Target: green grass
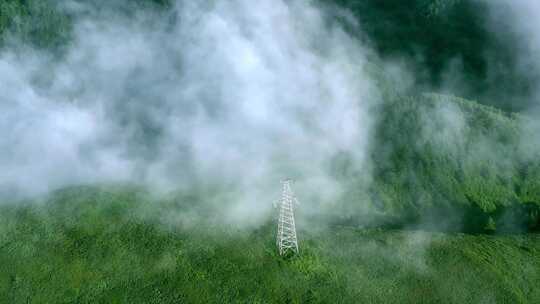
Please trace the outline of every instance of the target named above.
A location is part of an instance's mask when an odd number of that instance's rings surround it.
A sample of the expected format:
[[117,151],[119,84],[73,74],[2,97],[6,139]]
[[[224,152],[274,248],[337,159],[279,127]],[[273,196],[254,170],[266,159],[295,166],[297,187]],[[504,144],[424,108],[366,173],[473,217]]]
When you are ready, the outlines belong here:
[[[164,215],[191,212],[190,207],[179,202],[173,208],[170,202],[152,199],[143,192],[127,188],[77,187],[60,191],[41,204],[4,205],[0,210],[0,302],[5,303],[494,303],[537,303],[540,299],[540,237],[534,234],[497,236],[436,233],[373,229],[357,229],[341,226],[312,229],[299,227],[301,255],[285,260],[276,254],[273,222],[254,229],[240,229],[232,226],[209,224],[209,219],[200,218],[194,223],[187,223],[178,215],[178,221],[162,221]],[[319,223],[305,223],[316,227]]]
[[[482,232],[491,218],[496,229],[507,232],[539,230],[540,226],[539,212],[540,208],[540,151],[526,148],[524,143],[530,140],[524,126],[528,125],[526,118],[517,114],[511,114],[461,98],[434,94],[425,94],[418,96],[401,96],[389,97],[381,107],[371,147],[372,184],[367,186],[355,176],[361,173],[350,171],[346,155],[335,159],[337,176],[352,190],[343,197],[342,204],[350,212],[335,211],[342,214],[351,214],[351,218],[358,218],[367,205],[393,221],[396,226],[423,224],[426,220],[435,221],[440,228],[446,226],[455,231]],[[373,216],[369,211],[367,217]]]

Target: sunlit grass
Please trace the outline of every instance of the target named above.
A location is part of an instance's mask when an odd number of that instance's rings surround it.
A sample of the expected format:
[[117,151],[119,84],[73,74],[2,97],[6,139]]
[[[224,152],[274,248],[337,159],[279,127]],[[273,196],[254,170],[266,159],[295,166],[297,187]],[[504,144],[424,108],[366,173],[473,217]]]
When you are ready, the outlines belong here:
[[102,190],[90,187],[71,189],[56,195],[44,205],[30,205],[25,207],[5,206],[0,209],[0,299],[6,303],[96,303],[305,303],[478,303],[484,301],[502,303],[536,303],[540,298],[540,238],[536,235],[491,236],[369,229],[365,230],[341,227],[307,231],[300,226],[301,255],[285,260],[276,254],[273,223],[269,223],[257,229],[240,230],[227,226],[206,226],[201,218],[201,226],[164,225],[142,205],[160,203],[147,200],[130,189]]

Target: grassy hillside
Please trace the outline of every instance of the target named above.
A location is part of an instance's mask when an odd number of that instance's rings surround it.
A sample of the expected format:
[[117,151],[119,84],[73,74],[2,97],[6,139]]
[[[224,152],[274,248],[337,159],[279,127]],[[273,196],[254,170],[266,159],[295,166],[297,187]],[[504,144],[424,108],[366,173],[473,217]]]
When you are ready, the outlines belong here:
[[369,187],[360,177],[362,172],[351,171],[346,154],[335,157],[333,170],[349,190],[342,200],[342,209],[333,209],[338,214],[349,214],[342,221],[359,224],[373,221],[376,226],[382,224],[397,227],[421,227],[427,229],[475,232],[514,232],[540,229],[540,151],[524,147],[530,136],[527,130],[528,118],[515,114],[509,114],[500,110],[456,97],[433,94],[425,94],[418,96],[405,96],[389,97],[381,107],[373,138],[371,158],[372,179]]
[[176,201],[176,208],[161,208],[167,203],[152,200],[142,192],[125,188],[78,187],[64,190],[52,195],[45,204],[0,208],[0,302],[8,303],[302,303],[536,303],[540,298],[540,240],[537,235],[485,236],[398,231],[366,230],[338,227],[309,230],[299,226],[301,255],[288,260],[277,256],[274,243],[274,224],[270,223],[256,230],[245,230],[223,225],[211,226],[206,219],[190,223],[180,220],[165,225],[160,219],[164,212],[175,213],[189,212],[188,204]]
[[[382,1],[378,0],[327,1],[351,9],[381,59],[403,56],[417,62],[418,82],[411,90],[421,92],[425,85],[438,87],[447,66],[455,56],[462,58],[466,81],[474,84],[463,91],[469,96],[482,96],[482,103],[500,106],[495,108],[452,96],[395,92],[393,82],[382,80],[383,101],[374,108],[376,120],[370,144],[370,167],[357,172],[346,152],[336,154],[326,170],[347,189],[339,201],[328,210],[298,218],[301,255],[287,258],[278,257],[274,243],[275,223],[270,221],[255,228],[238,227],[222,222],[215,206],[205,200],[209,193],[184,193],[158,199],[136,186],[92,186],[68,187],[32,201],[8,201],[0,197],[0,303],[536,303],[540,302],[540,207],[540,149],[527,146],[529,118],[498,109],[521,107],[508,97],[527,90],[527,80],[515,76],[510,68],[493,78],[487,78],[485,51],[497,49],[499,43],[480,26],[485,16],[472,1],[454,0]],[[74,13],[53,0],[9,0],[0,2],[0,48],[11,48],[22,45],[47,50],[59,56],[72,39]],[[171,0],[92,1],[98,14],[114,12],[116,17],[170,8]],[[501,47],[494,58],[502,58],[502,65],[511,67],[514,59]],[[373,74],[386,72],[375,67]]]

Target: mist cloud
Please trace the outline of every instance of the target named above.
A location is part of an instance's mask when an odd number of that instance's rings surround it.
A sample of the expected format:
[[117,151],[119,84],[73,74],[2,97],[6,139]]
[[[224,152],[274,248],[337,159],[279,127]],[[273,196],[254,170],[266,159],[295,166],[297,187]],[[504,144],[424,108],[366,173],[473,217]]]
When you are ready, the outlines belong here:
[[507,43],[511,43],[516,54],[518,70],[525,75],[529,75],[531,79],[536,79],[534,101],[530,103],[533,107],[540,108],[540,102],[537,100],[540,93],[540,83],[538,83],[538,75],[540,75],[540,60],[537,55],[540,51],[540,23],[539,19],[540,15],[540,4],[536,1],[523,0],[511,1],[505,1],[498,0],[494,1],[487,1],[490,12],[490,22],[487,26],[493,31],[500,34],[511,34],[503,37],[511,37]]
[[490,22],[487,26],[494,32],[505,34],[510,33],[511,40],[506,42],[513,45],[517,60],[517,68],[519,72],[531,79],[532,93],[529,97],[528,108],[522,112],[529,118],[523,123],[522,129],[523,139],[522,147],[525,153],[534,157],[538,157],[538,145],[540,145],[540,137],[537,131],[540,130],[540,122],[537,118],[540,114],[540,56],[540,12],[540,4],[536,1],[523,0],[511,1],[487,1],[490,9]]
[[[366,154],[372,120],[369,108],[378,98],[377,90],[364,70],[367,51],[319,8],[302,1],[178,1],[173,12],[161,21],[149,21],[144,15],[129,19],[89,13],[79,6],[65,6],[83,15],[76,18],[73,41],[60,61],[34,50],[15,54],[8,50],[0,54],[0,133],[0,189],[27,195],[38,195],[70,184],[120,182],[141,183],[159,191],[183,190],[216,186],[224,191],[215,200],[225,199],[231,209],[265,210],[271,205],[266,194],[279,191],[279,179],[289,176],[296,178],[306,200],[332,202],[342,191],[339,184],[328,172],[328,163],[338,153],[346,153],[359,169],[366,166]],[[307,189],[317,189],[316,194],[307,195]]]

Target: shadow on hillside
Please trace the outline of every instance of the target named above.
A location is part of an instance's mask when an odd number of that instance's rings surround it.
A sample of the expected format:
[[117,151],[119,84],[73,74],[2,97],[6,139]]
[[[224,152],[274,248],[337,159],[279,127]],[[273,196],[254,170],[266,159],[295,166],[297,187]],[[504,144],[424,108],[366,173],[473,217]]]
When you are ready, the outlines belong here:
[[469,206],[464,206],[459,208],[453,207],[441,207],[429,209],[421,213],[405,215],[402,217],[387,217],[371,218],[367,225],[365,220],[351,217],[329,220],[328,224],[331,226],[341,226],[371,228],[379,228],[391,230],[417,230],[433,232],[461,233],[472,234],[507,234],[540,233],[540,208],[539,204],[529,203],[521,205],[514,205],[506,207],[501,207],[493,212],[487,212],[475,205]]

